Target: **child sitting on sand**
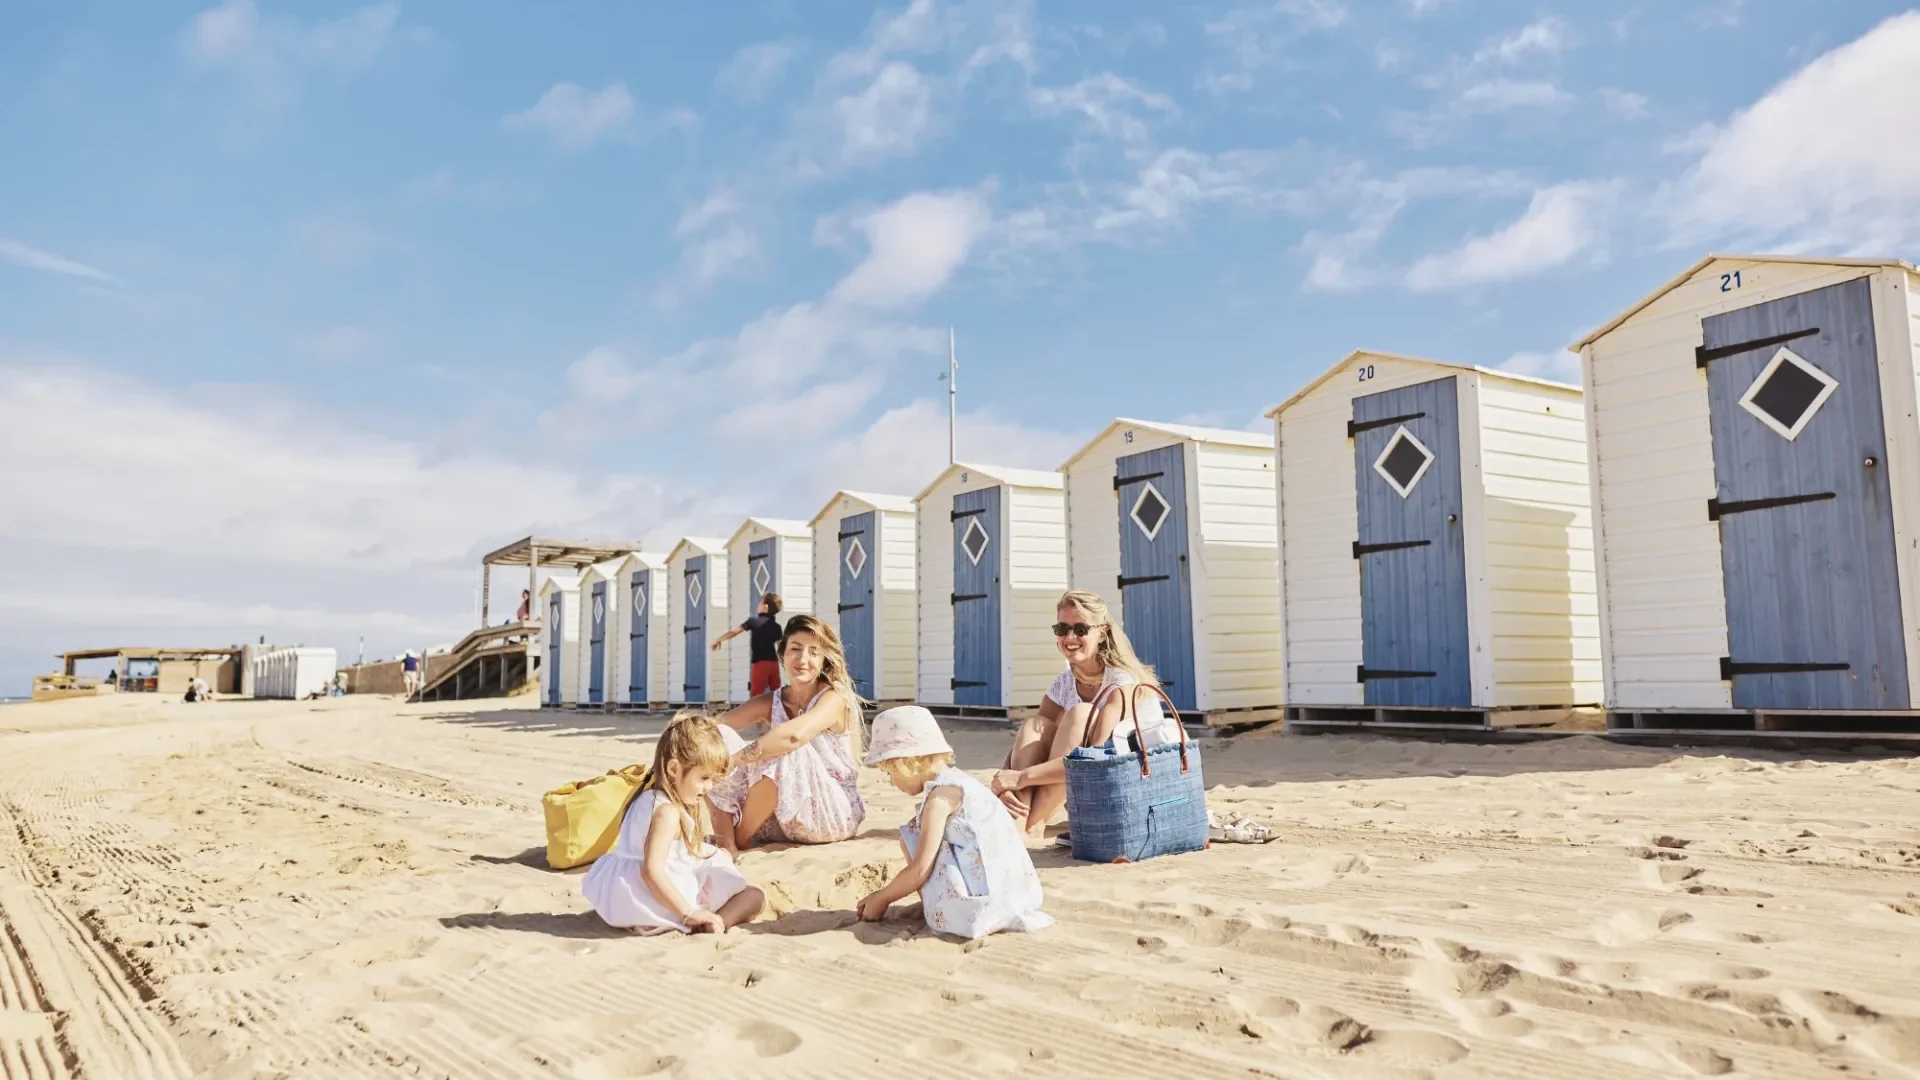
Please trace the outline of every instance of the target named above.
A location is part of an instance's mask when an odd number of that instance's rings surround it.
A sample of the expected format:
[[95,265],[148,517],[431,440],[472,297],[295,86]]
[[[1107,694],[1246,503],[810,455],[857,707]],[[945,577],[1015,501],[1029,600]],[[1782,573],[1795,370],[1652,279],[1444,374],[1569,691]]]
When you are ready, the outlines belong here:
[[749,885],[726,853],[708,843],[707,793],[728,770],[729,752],[717,725],[703,714],[677,714],[661,735],[641,790],[628,807],[614,848],[596,861],[584,878],[582,891],[593,908],[610,926],[642,932],[721,933],[758,915],[765,901],[761,891]]
[[901,825],[901,843],[909,864],[890,883],[861,900],[857,912],[864,921],[882,920],[891,904],[919,892],[927,925],[936,932],[974,939],[1000,931],[1038,931],[1053,922],[1041,909],[1042,888],[1017,825],[988,787],[954,765],[954,754],[930,712],[917,705],[889,709],[874,719],[867,764],[878,766],[901,792],[925,797],[913,821]]

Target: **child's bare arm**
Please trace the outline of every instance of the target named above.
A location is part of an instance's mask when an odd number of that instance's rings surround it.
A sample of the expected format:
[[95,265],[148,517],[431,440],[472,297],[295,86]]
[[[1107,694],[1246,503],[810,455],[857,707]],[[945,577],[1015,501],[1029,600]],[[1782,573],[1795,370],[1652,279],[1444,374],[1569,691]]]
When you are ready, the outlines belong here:
[[888,884],[861,901],[859,913],[863,919],[878,920],[890,905],[918,892],[926,883],[931,874],[944,841],[944,835],[951,816],[959,807],[962,796],[961,789],[955,786],[936,787],[930,792],[920,819],[920,842],[913,858]]
[[694,910],[691,902],[681,895],[668,876],[666,870],[672,851],[672,844],[679,834],[683,812],[667,799],[659,798],[653,809],[644,854],[645,860],[640,872],[641,883],[667,911],[684,923]]

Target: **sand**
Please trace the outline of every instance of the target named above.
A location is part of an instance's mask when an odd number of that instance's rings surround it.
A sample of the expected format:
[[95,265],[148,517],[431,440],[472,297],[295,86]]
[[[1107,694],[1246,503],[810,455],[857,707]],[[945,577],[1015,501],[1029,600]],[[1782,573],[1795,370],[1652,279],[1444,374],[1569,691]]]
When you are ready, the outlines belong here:
[[[1119,867],[1077,865],[1049,845],[1035,850],[1056,928],[965,945],[928,935],[908,908],[882,924],[857,924],[849,905],[898,865],[892,830],[910,804],[871,773],[867,829],[843,845],[749,853],[742,865],[777,900],[778,916],[721,938],[637,939],[602,927],[578,896],[578,875],[545,870],[537,796],[554,784],[647,757],[658,722],[594,714],[399,704],[384,698],[191,706],[127,696],[0,709],[0,1077],[628,1077],[1155,1076],[1393,1077],[1916,1076],[1920,1055],[1920,764],[1908,759],[1628,748],[1585,737],[1511,747],[1260,733],[1205,745],[1214,806],[1249,811],[1278,828],[1280,840]],[[1002,752],[1004,732],[956,731],[963,766],[982,768]]]

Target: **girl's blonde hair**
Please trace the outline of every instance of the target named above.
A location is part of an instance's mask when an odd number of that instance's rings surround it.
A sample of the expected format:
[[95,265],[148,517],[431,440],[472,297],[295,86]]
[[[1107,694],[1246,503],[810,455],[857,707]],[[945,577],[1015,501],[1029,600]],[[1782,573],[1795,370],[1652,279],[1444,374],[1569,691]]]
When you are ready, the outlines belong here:
[[928,776],[954,764],[955,758],[951,752],[942,752],[928,755],[910,756],[885,759],[875,763],[875,767],[891,776],[904,778]]
[[818,641],[822,655],[821,681],[837,691],[846,707],[845,729],[850,741],[853,760],[859,761],[863,753],[864,737],[864,708],[867,703],[856,692],[848,667],[842,641],[833,627],[813,615],[803,613],[791,616],[784,627],[780,653],[783,658],[787,645],[797,633],[810,633]]
[[1103,626],[1106,631],[1097,648],[1097,655],[1106,667],[1119,669],[1133,676],[1138,683],[1157,685],[1158,679],[1152,668],[1139,659],[1121,625],[1112,618],[1107,604],[1099,594],[1090,590],[1068,590],[1061,596],[1056,607],[1073,607],[1084,613],[1090,625]]
[[681,828],[682,838],[689,851],[697,852],[703,848],[706,836],[712,831],[705,799],[687,800],[674,790],[667,765],[677,763],[679,776],[683,778],[695,768],[703,768],[716,779],[726,775],[730,761],[730,752],[716,722],[703,712],[681,712],[674,716],[658,739],[653,760],[646,774],[640,791],[656,791],[684,812]]

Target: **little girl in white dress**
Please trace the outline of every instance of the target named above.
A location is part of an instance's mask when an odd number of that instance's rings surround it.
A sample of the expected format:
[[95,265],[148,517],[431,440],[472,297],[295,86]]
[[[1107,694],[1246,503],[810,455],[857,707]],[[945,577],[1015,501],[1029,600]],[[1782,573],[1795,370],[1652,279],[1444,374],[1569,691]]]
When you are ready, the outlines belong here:
[[1020,831],[997,797],[983,784],[955,766],[953,752],[929,711],[915,705],[883,711],[874,721],[867,763],[878,766],[903,793],[926,795],[913,821],[901,826],[902,847],[909,863],[890,883],[860,901],[858,914],[865,921],[882,919],[890,905],[918,891],[927,925],[936,932],[972,939],[1003,931],[1038,931],[1054,921],[1041,910],[1042,889]]
[[706,794],[727,771],[730,753],[717,725],[703,715],[685,714],[675,717],[660,737],[642,789],[628,807],[614,848],[595,862],[583,879],[582,894],[608,925],[642,932],[723,932],[758,915],[765,902],[761,891],[749,885],[726,852],[708,843]]

